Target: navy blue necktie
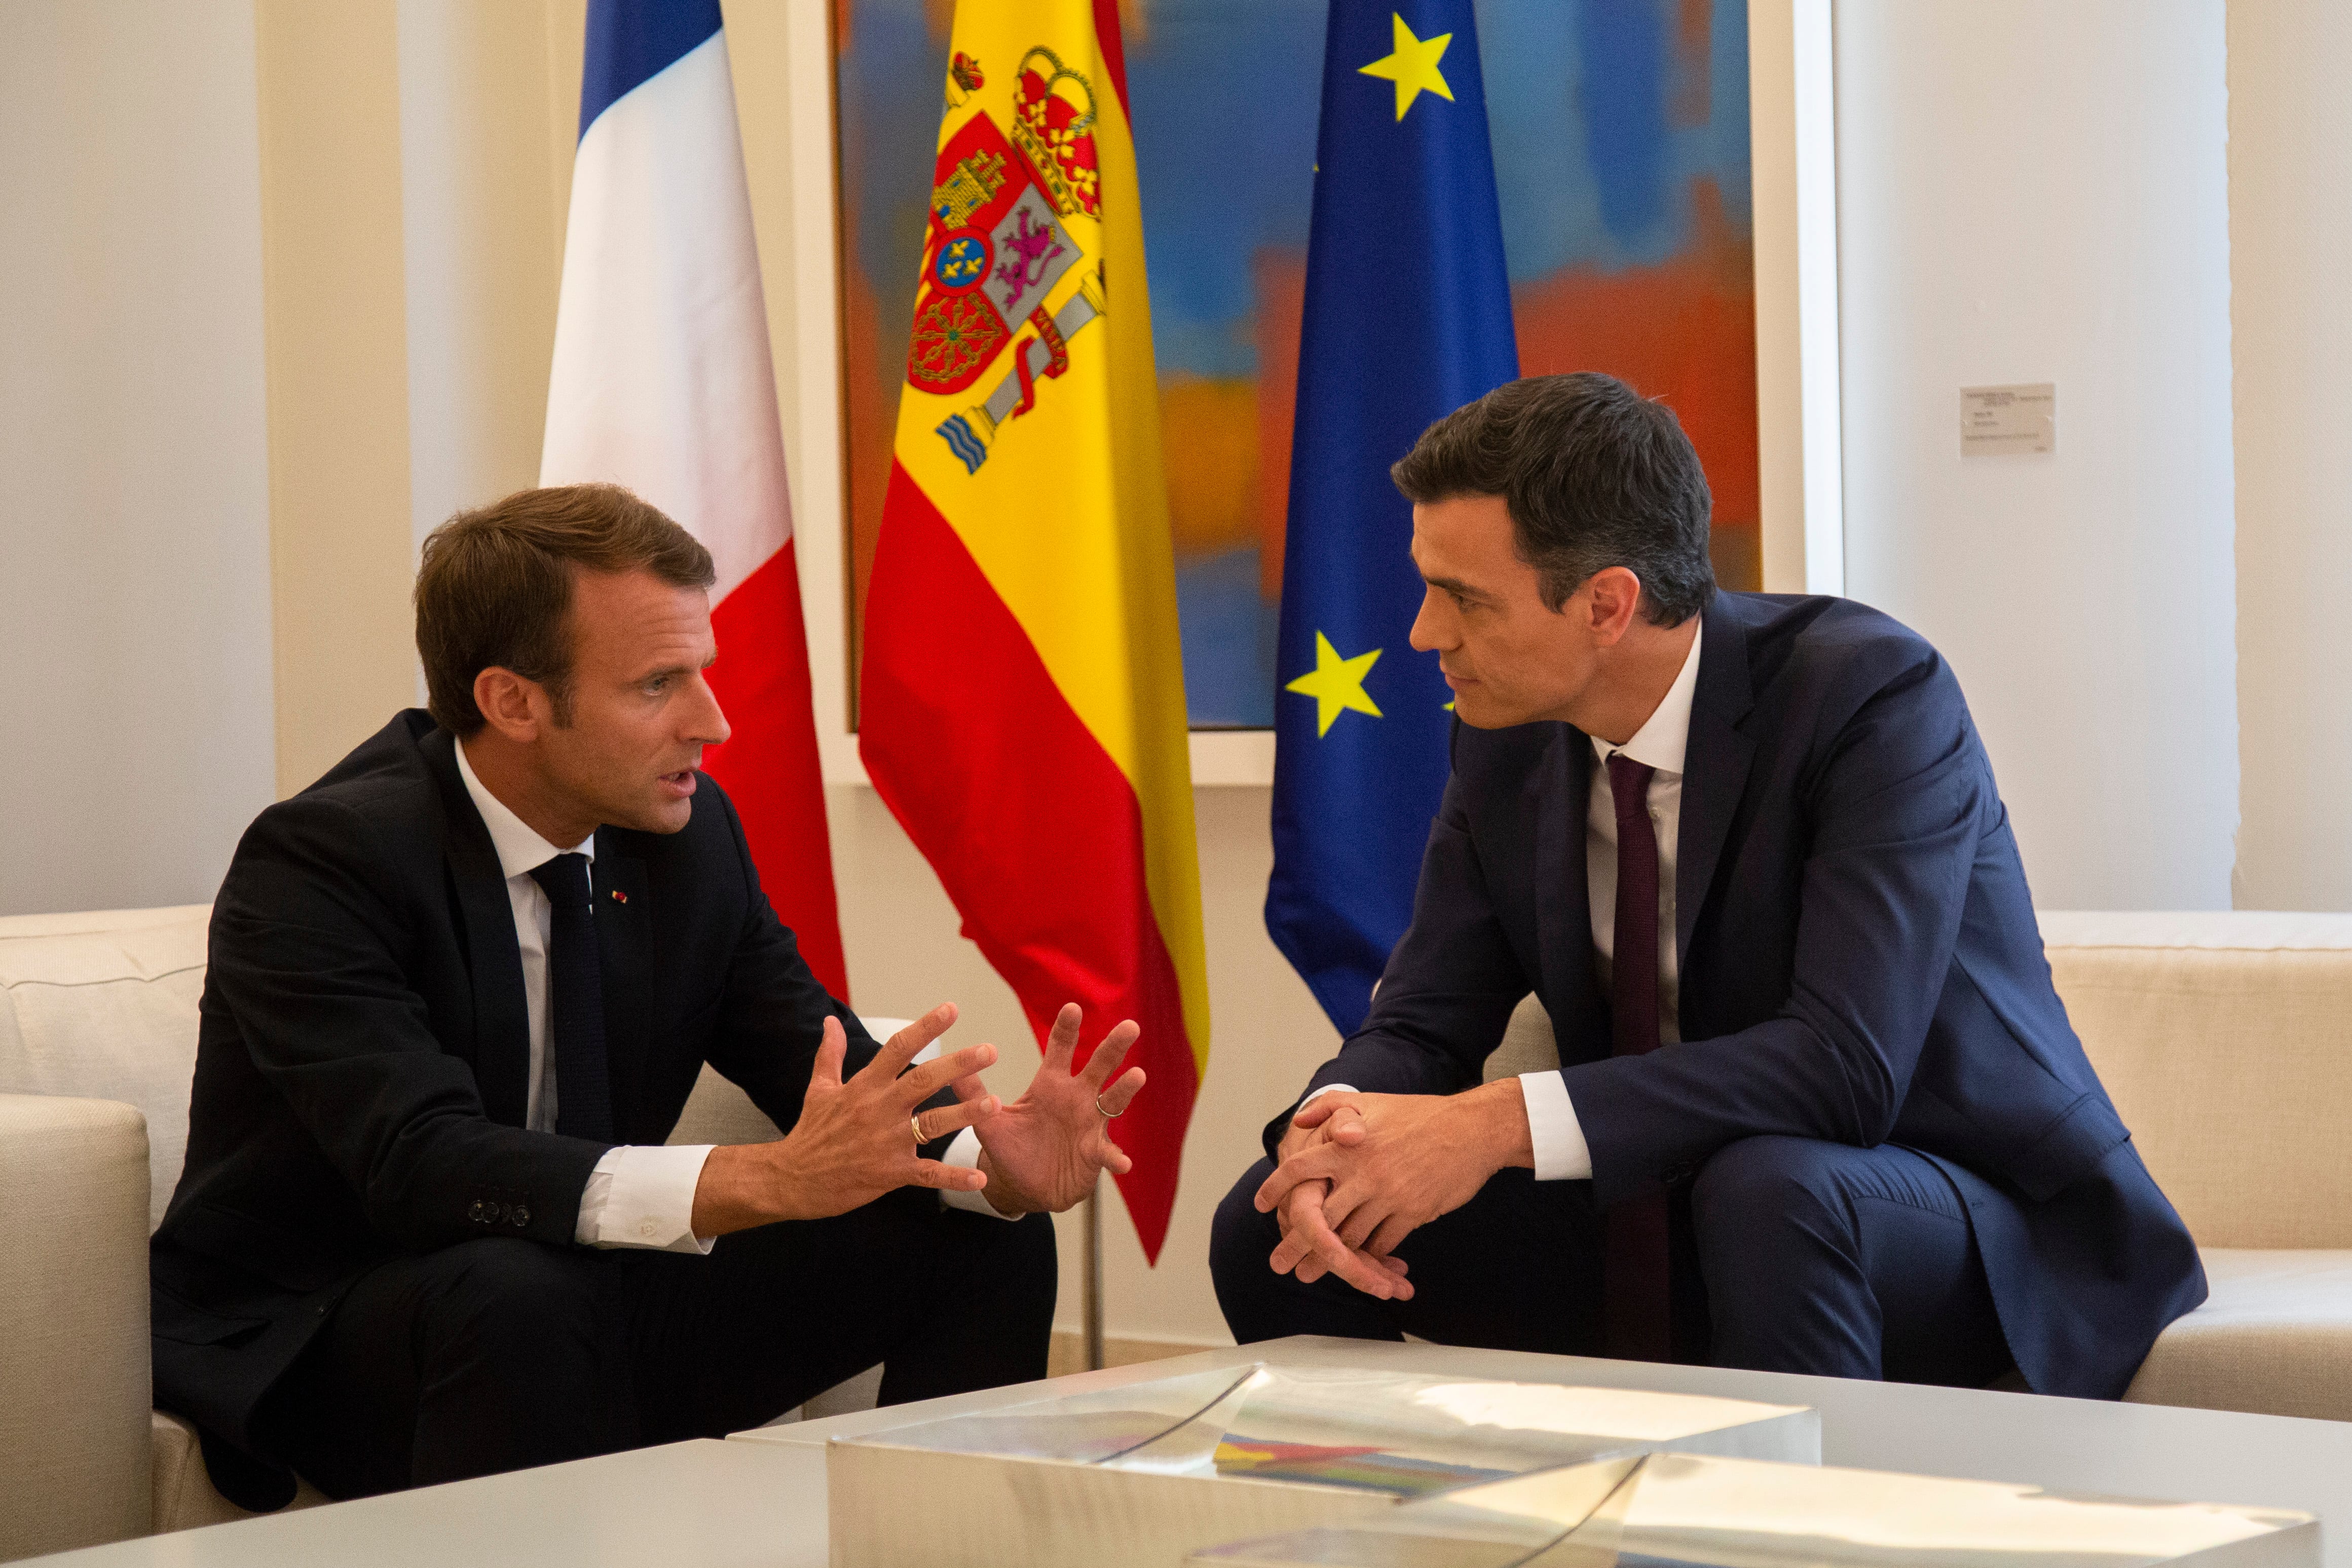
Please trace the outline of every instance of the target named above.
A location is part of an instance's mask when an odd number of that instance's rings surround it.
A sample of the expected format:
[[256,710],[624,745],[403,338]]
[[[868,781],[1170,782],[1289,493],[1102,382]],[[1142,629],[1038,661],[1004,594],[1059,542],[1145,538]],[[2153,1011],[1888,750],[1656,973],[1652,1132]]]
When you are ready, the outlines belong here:
[[529,872],[545,892],[552,908],[548,963],[550,1034],[557,1076],[557,1133],[610,1143],[614,1141],[602,999],[600,954],[593,922],[588,858],[565,852]]

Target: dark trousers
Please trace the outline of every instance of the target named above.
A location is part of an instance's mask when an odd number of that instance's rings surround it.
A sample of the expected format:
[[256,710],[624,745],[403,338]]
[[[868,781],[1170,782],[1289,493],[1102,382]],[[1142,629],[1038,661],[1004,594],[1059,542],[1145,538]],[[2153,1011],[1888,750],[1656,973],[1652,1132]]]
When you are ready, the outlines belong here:
[[[1941,1170],[1923,1156],[1892,1145],[1867,1149],[1792,1138],[1759,1137],[1727,1145],[1703,1166],[1689,1192],[1688,1264],[1696,1267],[1708,1360],[1720,1366],[1980,1387],[2011,1365],[1963,1200]],[[1235,1338],[1244,1343],[1300,1332],[1394,1341],[1408,1333],[1444,1343],[1584,1355],[1602,1354],[1601,1226],[1588,1182],[1536,1183],[1526,1170],[1502,1172],[1469,1204],[1413,1233],[1398,1250],[1417,1293],[1411,1301],[1378,1301],[1329,1275],[1308,1286],[1268,1268],[1279,1225],[1251,1204],[1271,1166],[1261,1160],[1225,1197],[1213,1226],[1211,1264],[1220,1303]]]
[[943,1209],[935,1192],[908,1188],[834,1219],[770,1226],[721,1237],[709,1256],[551,1247],[520,1238],[482,1238],[383,1266],[362,1277],[263,1407],[259,1429],[277,1457],[332,1498],[346,1499],[753,1427],[878,1362],[887,1363],[880,1401],[889,1405],[1044,1377],[1057,1280],[1052,1221],[1039,1215],[1014,1223]]

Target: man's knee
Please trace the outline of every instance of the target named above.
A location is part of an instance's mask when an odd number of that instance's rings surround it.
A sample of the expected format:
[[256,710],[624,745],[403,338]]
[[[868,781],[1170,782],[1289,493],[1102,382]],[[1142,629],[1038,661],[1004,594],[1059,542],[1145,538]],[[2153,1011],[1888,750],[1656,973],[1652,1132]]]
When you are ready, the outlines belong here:
[[1213,1280],[1221,1300],[1226,1300],[1234,1288],[1261,1284],[1256,1276],[1273,1278],[1268,1261],[1281,1237],[1276,1215],[1258,1212],[1255,1205],[1255,1195],[1272,1172],[1271,1161],[1261,1159],[1244,1173],[1218,1205],[1213,1223],[1210,1259]]
[[1054,1226],[1051,1215],[1034,1213],[1010,1224],[982,1218],[981,1222],[990,1289],[987,1306],[1010,1321],[1026,1326],[1034,1324],[1048,1334],[1057,1299],[1059,1270]]
[[1702,1256],[1719,1256],[1730,1248],[1747,1250],[1800,1235],[1819,1240],[1824,1231],[1840,1232],[1846,1228],[1838,1165],[1843,1145],[1792,1137],[1762,1135],[1725,1145],[1702,1166],[1691,1192],[1693,1226]]
[[517,1357],[525,1363],[588,1351],[595,1342],[597,1309],[592,1255],[570,1253],[520,1238],[493,1237],[457,1244],[433,1257],[429,1279],[423,1293],[421,1324],[430,1343]]

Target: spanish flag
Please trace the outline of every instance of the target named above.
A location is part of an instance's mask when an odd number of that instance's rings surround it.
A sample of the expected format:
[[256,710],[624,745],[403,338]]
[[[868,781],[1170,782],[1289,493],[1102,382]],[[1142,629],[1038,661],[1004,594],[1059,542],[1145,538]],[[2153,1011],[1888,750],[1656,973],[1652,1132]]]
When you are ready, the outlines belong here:
[[1135,1164],[1119,1184],[1148,1258],[1157,1261],[1173,1202],[1183,1136],[1207,1057],[1209,1025],[1182,678],[1135,163],[1115,0],[962,0],[956,9],[929,221],[889,484],[868,593],[860,704],[860,749],[875,785],[941,878],[971,936],[1019,995],[1040,1042],[1065,1001],[1085,1007],[1085,1052],[1121,1018],[1137,1019],[1149,1086],[1112,1131]]

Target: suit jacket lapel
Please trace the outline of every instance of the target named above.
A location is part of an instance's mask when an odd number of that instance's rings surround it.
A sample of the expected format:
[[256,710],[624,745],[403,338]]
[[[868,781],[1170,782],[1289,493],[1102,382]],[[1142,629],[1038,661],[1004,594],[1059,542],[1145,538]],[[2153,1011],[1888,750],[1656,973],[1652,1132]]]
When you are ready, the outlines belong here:
[[646,1103],[641,1082],[645,1054],[654,1024],[649,1010],[656,988],[653,983],[656,964],[648,881],[643,859],[628,852],[618,831],[600,828],[592,876],[595,929],[600,951],[606,1050],[616,1133],[625,1142],[641,1142],[634,1119],[635,1109]]
[[529,1020],[512,908],[494,847],[457,770],[452,735],[437,729],[418,744],[442,791],[446,836],[445,853],[466,944],[473,994],[475,1033],[471,1062],[487,1116],[501,1123],[521,1128],[528,1119]]
[[1676,950],[1679,970],[1687,986],[1692,936],[1745,786],[1756,743],[1738,727],[1753,704],[1744,627],[1726,613],[1720,596],[1704,613],[1704,637],[1685,756],[1679,823],[1675,884]]

